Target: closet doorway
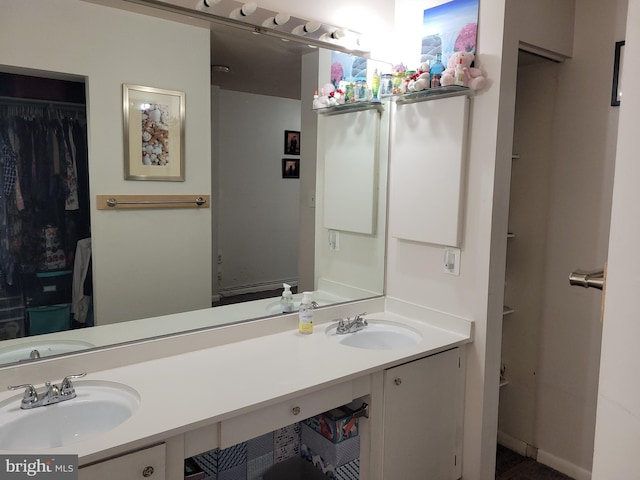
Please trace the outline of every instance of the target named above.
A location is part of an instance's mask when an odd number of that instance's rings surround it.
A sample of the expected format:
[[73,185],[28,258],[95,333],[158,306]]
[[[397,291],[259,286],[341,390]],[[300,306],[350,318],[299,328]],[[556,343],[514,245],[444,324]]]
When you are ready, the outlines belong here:
[[85,82],[80,78],[38,72],[11,70],[0,74],[0,341],[93,325],[91,298],[92,287],[90,261],[90,211]]
[[518,70],[514,125],[507,248],[502,343],[503,385],[500,389],[498,441],[501,445],[577,479],[589,478],[592,462],[602,329],[600,320],[602,296],[600,291],[569,286],[569,274],[579,268],[595,268],[603,265],[607,255],[617,128],[617,112],[610,106],[611,78],[609,70],[600,69],[595,81],[584,81],[583,72],[593,65],[593,45],[576,42],[576,51],[571,59],[560,63],[521,52]]

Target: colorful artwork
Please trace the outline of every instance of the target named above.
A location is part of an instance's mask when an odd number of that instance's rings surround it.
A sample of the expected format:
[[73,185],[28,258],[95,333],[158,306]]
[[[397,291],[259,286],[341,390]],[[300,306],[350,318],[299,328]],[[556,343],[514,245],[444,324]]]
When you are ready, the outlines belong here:
[[423,32],[421,58],[421,62],[434,60],[439,52],[442,56],[442,62],[445,66],[449,57],[456,51],[467,51],[476,54],[476,46],[478,19],[478,0],[452,0],[424,11],[423,22]]
[[342,80],[349,82],[366,81],[367,73],[367,62],[366,58],[352,55],[345,53],[333,51],[331,59],[331,83],[337,88],[339,84]]

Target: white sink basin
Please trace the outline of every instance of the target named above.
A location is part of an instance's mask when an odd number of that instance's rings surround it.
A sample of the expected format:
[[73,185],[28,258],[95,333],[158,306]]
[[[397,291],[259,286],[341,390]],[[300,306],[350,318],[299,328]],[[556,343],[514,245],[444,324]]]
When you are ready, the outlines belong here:
[[422,338],[421,334],[417,331],[411,328],[397,323],[381,320],[367,319],[368,326],[357,332],[345,334],[336,334],[337,325],[332,325],[326,330],[326,334],[331,340],[348,346],[365,349],[374,349],[387,350],[412,346],[418,344]]
[[0,450],[38,451],[63,446],[84,440],[91,436],[109,431],[121,424],[133,415],[140,403],[140,397],[135,390],[125,385],[111,382],[91,381],[78,381],[73,383],[77,394],[76,398],[51,405],[25,410],[20,409],[21,394],[0,403]]
[[88,342],[71,340],[52,340],[48,341],[35,341],[9,347],[0,348],[0,364],[16,362],[22,361],[30,359],[30,355],[33,350],[37,350],[41,358],[60,354],[78,351],[94,347],[94,345]]

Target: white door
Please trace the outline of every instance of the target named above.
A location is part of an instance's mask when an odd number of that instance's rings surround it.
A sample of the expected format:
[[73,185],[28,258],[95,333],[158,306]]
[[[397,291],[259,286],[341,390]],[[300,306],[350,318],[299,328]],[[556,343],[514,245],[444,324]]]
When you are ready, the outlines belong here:
[[639,124],[637,117],[640,110],[640,92],[633,81],[640,75],[640,0],[629,0],[622,75],[623,97],[621,101],[610,235],[602,346],[592,480],[640,479],[640,381],[640,159],[638,142]]

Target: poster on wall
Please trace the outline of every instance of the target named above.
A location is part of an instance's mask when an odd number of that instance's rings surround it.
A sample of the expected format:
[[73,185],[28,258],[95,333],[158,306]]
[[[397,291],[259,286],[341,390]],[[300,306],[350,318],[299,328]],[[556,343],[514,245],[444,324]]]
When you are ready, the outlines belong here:
[[437,57],[437,53],[441,54],[441,61],[446,67],[448,58],[456,51],[464,51],[476,53],[476,45],[478,21],[478,0],[452,0],[424,11],[423,18],[423,32],[421,54],[421,62],[429,61],[431,64]]
[[333,51],[331,57],[331,76],[330,76],[332,85],[337,88],[342,80],[351,83],[361,81],[366,81],[367,77],[367,58],[355,56],[346,53]]

